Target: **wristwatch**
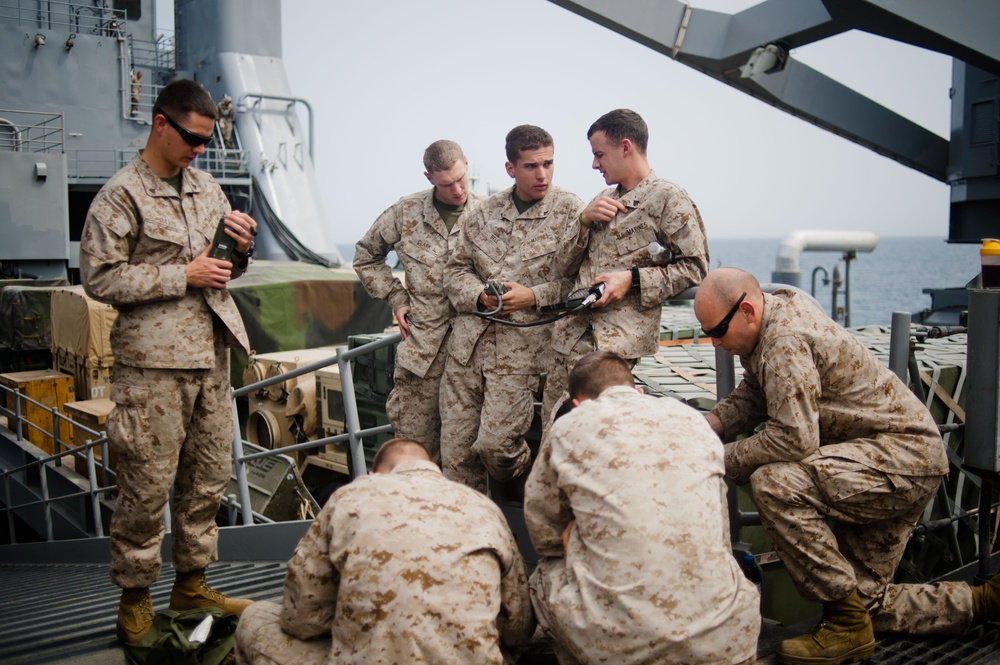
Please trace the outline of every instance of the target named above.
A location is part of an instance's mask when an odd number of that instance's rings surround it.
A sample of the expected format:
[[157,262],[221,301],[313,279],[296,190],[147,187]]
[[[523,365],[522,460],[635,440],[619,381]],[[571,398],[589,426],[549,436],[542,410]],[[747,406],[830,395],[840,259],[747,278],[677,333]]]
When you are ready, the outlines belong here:
[[232,253],[235,257],[241,261],[241,262],[246,260],[253,256],[255,248],[255,242],[251,239],[250,245],[247,252],[241,252],[238,250],[234,249]]
[[639,269],[636,265],[631,268],[632,281],[631,282],[631,288],[638,289],[640,288],[640,276]]

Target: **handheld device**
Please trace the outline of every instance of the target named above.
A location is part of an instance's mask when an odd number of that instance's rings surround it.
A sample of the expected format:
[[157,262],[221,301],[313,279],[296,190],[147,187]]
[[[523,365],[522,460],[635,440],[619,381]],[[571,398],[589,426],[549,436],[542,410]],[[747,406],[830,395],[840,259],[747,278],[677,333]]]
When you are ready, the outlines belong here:
[[489,295],[498,296],[502,295],[508,291],[507,287],[500,280],[491,280],[484,283],[484,292]]
[[561,302],[543,306],[541,307],[541,311],[553,311],[572,310],[589,306],[598,300],[603,296],[606,287],[605,283],[601,282],[584,289],[579,289],[570,294],[568,298]]
[[222,260],[230,260],[231,255],[236,246],[236,241],[225,232],[225,218],[223,217],[219,222],[215,232],[209,257]]

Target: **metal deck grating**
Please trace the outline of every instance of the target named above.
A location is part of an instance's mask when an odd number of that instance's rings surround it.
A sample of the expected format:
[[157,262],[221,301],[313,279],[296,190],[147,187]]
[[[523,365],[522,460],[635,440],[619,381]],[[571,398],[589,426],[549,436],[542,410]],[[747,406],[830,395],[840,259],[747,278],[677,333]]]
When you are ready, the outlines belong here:
[[[111,665],[125,661],[114,634],[119,590],[109,579],[107,564],[22,564],[16,565],[0,564],[0,626],[0,664],[9,665],[44,663],[99,663]],[[208,570],[208,580],[213,587],[228,594],[258,600],[280,600],[285,572],[285,563],[214,563]],[[169,564],[164,564],[160,580],[151,588],[155,608],[161,609],[167,606],[175,572]]]

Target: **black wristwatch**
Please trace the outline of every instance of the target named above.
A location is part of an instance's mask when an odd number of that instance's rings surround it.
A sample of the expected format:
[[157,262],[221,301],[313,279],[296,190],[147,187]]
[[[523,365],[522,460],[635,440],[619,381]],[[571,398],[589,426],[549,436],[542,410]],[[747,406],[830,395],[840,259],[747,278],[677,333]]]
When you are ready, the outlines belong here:
[[640,288],[640,277],[639,268],[634,265],[631,269],[632,280],[631,283],[631,288],[638,289]]
[[246,260],[253,256],[255,248],[255,244],[253,240],[251,240],[249,248],[247,252],[245,253],[235,249],[233,250],[232,255],[241,261],[241,262]]

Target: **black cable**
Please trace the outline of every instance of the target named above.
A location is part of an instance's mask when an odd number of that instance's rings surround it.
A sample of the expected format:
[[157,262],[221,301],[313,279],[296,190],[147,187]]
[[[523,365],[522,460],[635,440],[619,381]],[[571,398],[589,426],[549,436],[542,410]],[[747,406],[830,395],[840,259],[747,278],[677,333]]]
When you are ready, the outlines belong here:
[[523,323],[515,322],[494,317],[503,310],[502,292],[495,281],[489,281],[485,284],[484,291],[493,295],[498,298],[498,307],[489,312],[472,312],[474,315],[494,323],[523,328],[549,324],[588,308],[603,294],[603,286],[580,290],[571,295],[570,300],[576,299],[572,297],[581,291],[588,294],[580,303],[556,316],[536,321]]

